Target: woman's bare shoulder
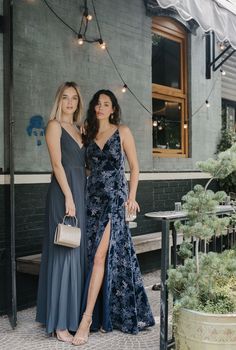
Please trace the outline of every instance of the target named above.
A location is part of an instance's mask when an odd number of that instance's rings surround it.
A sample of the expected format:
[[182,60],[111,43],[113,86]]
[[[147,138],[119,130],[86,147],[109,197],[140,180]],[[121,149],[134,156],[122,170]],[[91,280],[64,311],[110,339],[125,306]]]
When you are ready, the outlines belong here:
[[53,120],[49,120],[48,124],[47,125],[47,132],[54,133],[61,133],[61,126],[59,122],[55,119]]
[[58,125],[56,126],[61,127],[60,122],[58,120],[54,119],[53,120],[49,120],[47,125]]
[[121,134],[125,134],[130,132],[130,130],[128,126],[124,124],[120,124],[122,125],[119,125],[119,131]]

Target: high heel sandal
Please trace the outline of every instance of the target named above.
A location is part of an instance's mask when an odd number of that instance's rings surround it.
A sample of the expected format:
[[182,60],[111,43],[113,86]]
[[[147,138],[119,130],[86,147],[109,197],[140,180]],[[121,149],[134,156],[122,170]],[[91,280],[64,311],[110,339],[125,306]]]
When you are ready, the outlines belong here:
[[[76,337],[77,332],[79,333],[80,329],[80,326],[76,333],[72,342],[73,345],[77,346],[86,344],[88,342],[89,332],[90,334],[90,329],[92,322],[92,315],[90,314],[83,313],[83,319],[85,315],[90,321],[87,320],[86,322],[87,324],[87,329],[88,331],[86,336],[78,336]],[[82,320],[81,321],[82,323]]]
[[[54,335],[57,339],[58,340],[63,342],[72,343],[73,339],[72,333],[71,335],[68,330],[64,330],[60,331],[61,330],[57,331],[57,330],[53,333],[53,337]],[[59,332],[64,332],[62,331],[67,331],[68,334],[64,337],[59,334]]]
[[99,330],[101,333],[107,333],[107,331],[101,327]]

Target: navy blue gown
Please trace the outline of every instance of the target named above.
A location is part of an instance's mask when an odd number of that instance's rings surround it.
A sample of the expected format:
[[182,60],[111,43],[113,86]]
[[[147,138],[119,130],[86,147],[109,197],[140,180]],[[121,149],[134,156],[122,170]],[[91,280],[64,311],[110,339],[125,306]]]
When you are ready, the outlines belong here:
[[124,203],[127,199],[128,190],[127,183],[125,176],[124,157],[121,147],[119,131],[118,128],[108,140],[102,150],[94,141],[89,144],[87,150],[87,160],[91,173],[88,179],[87,188],[87,214],[88,256],[88,265],[89,273],[86,285],[84,305],[85,306],[90,278],[93,266],[93,262],[95,254],[107,224],[111,223],[110,239],[105,268],[105,274],[101,290],[94,309],[93,318],[91,329],[95,331],[101,328],[108,332],[114,329],[118,329],[124,332],[135,334],[146,327],[154,325],[154,320],[143,284],[139,266],[132,242],[130,230],[125,220],[125,208]]

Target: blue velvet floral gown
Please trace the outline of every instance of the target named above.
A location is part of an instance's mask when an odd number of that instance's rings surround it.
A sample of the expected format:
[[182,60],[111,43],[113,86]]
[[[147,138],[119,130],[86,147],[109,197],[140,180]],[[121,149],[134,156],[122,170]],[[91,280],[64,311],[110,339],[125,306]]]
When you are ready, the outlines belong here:
[[111,223],[110,240],[107,256],[103,284],[93,314],[93,321],[91,329],[95,331],[101,328],[106,331],[111,331],[114,329],[118,329],[124,332],[135,334],[146,327],[154,325],[154,320],[143,284],[137,259],[131,238],[131,234],[128,225],[125,221],[125,208],[124,203],[127,199],[128,188],[125,176],[124,157],[121,147],[119,131],[118,128],[108,140],[102,150],[99,147],[93,140],[87,147],[87,158],[88,166],[91,171],[87,185],[87,219],[88,251],[88,268],[89,272],[85,292],[85,300],[87,297],[87,293],[95,254],[109,219]]
[[62,128],[61,143],[62,162],[75,204],[77,216],[81,230],[81,242],[80,247],[74,248],[65,247],[54,244],[54,235],[57,224],[61,222],[65,214],[65,200],[64,195],[54,175],[49,186],[46,203],[46,223],[39,280],[36,320],[46,326],[46,333],[51,333],[57,329],[67,329],[71,331],[76,331],[80,322],[82,298],[86,274],[86,262],[87,254],[85,229],[86,231],[86,221],[85,200],[86,186],[85,163],[85,147],[81,148],[66,130]]

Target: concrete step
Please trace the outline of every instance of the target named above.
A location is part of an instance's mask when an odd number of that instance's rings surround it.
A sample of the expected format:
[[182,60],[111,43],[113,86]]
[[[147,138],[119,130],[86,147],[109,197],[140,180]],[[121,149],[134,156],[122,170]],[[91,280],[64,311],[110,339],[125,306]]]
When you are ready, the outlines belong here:
[[[135,248],[136,254],[139,254],[156,250],[160,250],[161,248],[161,232],[153,232],[155,233],[151,233],[142,235],[134,236],[132,237]],[[177,245],[181,244],[182,240],[183,240],[183,234],[177,234]],[[172,240],[172,236],[170,233],[170,246],[174,245],[173,244]]]
[[41,260],[41,254],[35,254],[33,255],[19,257],[16,259],[17,265],[17,271],[23,273],[31,274],[34,275],[38,275],[39,273],[40,266]]

